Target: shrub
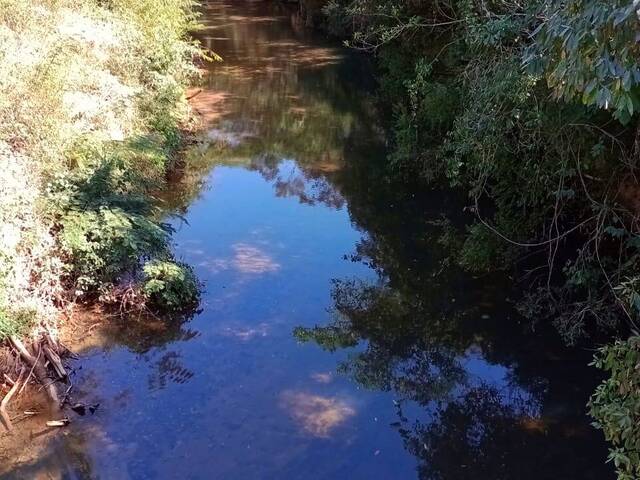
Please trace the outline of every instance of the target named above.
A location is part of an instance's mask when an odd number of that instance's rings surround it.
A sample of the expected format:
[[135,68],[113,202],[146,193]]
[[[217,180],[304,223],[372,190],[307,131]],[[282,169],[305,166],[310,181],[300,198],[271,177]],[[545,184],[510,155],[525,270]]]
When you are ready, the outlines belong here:
[[579,101],[613,111],[616,117],[627,124],[640,108],[640,48],[638,44],[638,3],[625,0],[612,0],[605,2],[597,0],[570,0],[565,2],[546,2],[541,16],[544,20],[533,33],[536,40],[532,45],[526,60],[533,71],[545,74],[548,83],[556,97],[572,101]]
[[619,480],[634,480],[640,477],[640,369],[640,337],[634,336],[625,341],[618,341],[613,344],[600,349],[593,364],[598,368],[607,372],[609,376],[596,390],[589,403],[590,413],[595,420],[594,426],[602,430],[606,438],[611,444],[609,459],[615,465]]
[[180,311],[197,306],[200,296],[200,285],[191,267],[186,264],[169,260],[154,260],[144,265],[143,270],[144,274],[142,286],[142,290],[152,306],[167,311]]
[[138,278],[142,264],[151,258],[166,258],[171,230],[163,222],[152,193],[162,187],[180,144],[180,128],[188,119],[189,109],[183,93],[187,83],[197,73],[193,59],[202,53],[187,33],[196,26],[195,3],[190,0],[34,0],[0,0],[0,199],[0,271],[8,278],[2,289],[6,301],[0,303],[2,332],[19,332],[26,325],[24,312],[36,309],[38,321],[53,320],[60,305],[70,297],[99,298],[99,294],[112,293],[124,278]]
[[109,144],[98,147],[85,143],[80,144],[72,157],[77,166],[70,174],[64,174],[49,186],[47,201],[50,214],[59,228],[58,241],[67,265],[67,281],[78,295],[107,290],[118,281],[120,275],[136,269],[142,259],[166,254],[168,238],[171,232],[170,227],[154,219],[160,214],[149,196],[150,189],[161,187],[164,176],[166,157],[158,145],[147,138],[141,138],[122,144]]
[[30,329],[36,325],[37,321],[37,310],[21,309],[12,311],[5,306],[0,305],[0,342],[11,336],[20,336],[28,333]]

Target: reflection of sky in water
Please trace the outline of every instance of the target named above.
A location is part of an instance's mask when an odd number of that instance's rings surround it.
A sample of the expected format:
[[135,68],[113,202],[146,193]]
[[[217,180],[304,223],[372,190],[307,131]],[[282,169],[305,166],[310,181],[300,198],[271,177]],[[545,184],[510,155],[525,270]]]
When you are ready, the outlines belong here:
[[356,410],[351,406],[349,400],[342,399],[334,397],[325,397],[304,392],[295,392],[286,390],[281,396],[281,405],[291,416],[298,425],[306,432],[316,437],[323,438],[329,438],[335,429],[356,414]]
[[[337,362],[346,358],[347,351],[331,355],[311,345],[298,345],[291,336],[293,326],[327,323],[331,278],[349,276],[373,280],[377,277],[364,265],[343,260],[362,235],[351,227],[347,211],[275,196],[272,185],[258,173],[239,168],[217,167],[211,175],[212,186],[190,210],[187,224],[180,226],[176,235],[177,253],[193,264],[206,285],[203,312],[188,325],[199,334],[192,340],[167,344],[137,355],[121,346],[107,353],[95,352],[86,361],[78,382],[88,399],[103,404],[98,415],[81,421],[74,435],[86,435],[81,451],[90,458],[95,472],[110,472],[110,478],[146,478],[297,478],[304,471],[307,478],[343,478],[350,471],[355,478],[414,478],[415,459],[405,451],[400,437],[390,425],[397,421],[394,403],[397,394],[363,390],[347,379],[333,374]],[[479,352],[471,352],[461,361],[472,376],[509,390],[507,369],[486,363]],[[404,415],[429,423],[428,411],[411,402],[402,402]],[[98,425],[101,433],[97,437],[91,433]],[[210,263],[225,267],[212,269]]]

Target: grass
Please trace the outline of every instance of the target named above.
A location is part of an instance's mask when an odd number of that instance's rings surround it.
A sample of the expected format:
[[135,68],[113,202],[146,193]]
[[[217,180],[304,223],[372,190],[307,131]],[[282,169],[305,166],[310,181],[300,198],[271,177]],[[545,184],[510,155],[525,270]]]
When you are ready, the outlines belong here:
[[0,252],[0,338],[28,332],[36,335],[41,327],[55,332],[60,310],[73,301],[106,298],[125,277],[143,279],[143,263],[154,260],[173,262],[168,246],[169,232],[160,222],[150,192],[162,186],[167,169],[172,168],[181,137],[180,129],[190,117],[183,90],[197,72],[193,61],[201,52],[187,34],[196,26],[195,5],[191,0],[33,0],[0,0]]

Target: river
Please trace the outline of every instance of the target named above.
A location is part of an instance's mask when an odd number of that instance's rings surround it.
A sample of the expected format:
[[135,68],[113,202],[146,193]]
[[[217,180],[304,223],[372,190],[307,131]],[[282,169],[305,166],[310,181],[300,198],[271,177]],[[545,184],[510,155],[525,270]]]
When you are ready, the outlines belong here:
[[2,460],[2,478],[209,479],[476,479],[613,479],[601,434],[590,427],[585,405],[599,378],[588,365],[592,351],[564,348],[555,332],[541,325],[534,329],[519,317],[510,303],[514,283],[505,275],[473,277],[447,262],[443,244],[443,212],[461,222],[465,199],[445,190],[424,191],[408,179],[391,181],[384,171],[386,142],[376,105],[370,60],[306,30],[296,15],[286,8],[255,1],[205,1],[199,39],[224,59],[210,66],[193,101],[206,126],[201,141],[186,152],[187,169],[175,178],[163,201],[173,215],[176,254],[194,267],[206,287],[198,314],[169,325],[132,319],[127,325],[97,326],[76,346],[79,356],[73,378],[76,401],[100,405],[94,415],[72,416],[72,425],[49,434],[31,425],[26,453]]

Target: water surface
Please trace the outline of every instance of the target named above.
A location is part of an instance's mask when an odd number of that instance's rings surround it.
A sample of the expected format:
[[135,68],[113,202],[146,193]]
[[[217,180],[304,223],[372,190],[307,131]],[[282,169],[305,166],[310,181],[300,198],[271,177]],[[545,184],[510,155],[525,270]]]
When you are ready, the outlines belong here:
[[589,427],[584,405],[597,380],[587,365],[591,352],[563,348],[553,331],[531,330],[510,307],[511,281],[503,276],[469,277],[448,263],[443,249],[441,215],[450,212],[459,222],[465,201],[452,193],[413,187],[410,180],[390,182],[383,172],[386,143],[373,97],[368,60],[308,32],[291,11],[257,2],[205,2],[201,40],[225,59],[211,67],[194,102],[206,125],[202,141],[187,152],[188,168],[176,178],[165,200],[166,208],[182,216],[174,221],[176,255],[193,265],[206,287],[199,314],[167,326],[131,320],[126,327],[98,328],[84,340],[74,380],[77,401],[101,404],[95,416],[74,417],[72,426],[51,436],[32,453],[6,462],[0,469],[6,478],[220,479],[611,479],[601,435]]

